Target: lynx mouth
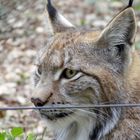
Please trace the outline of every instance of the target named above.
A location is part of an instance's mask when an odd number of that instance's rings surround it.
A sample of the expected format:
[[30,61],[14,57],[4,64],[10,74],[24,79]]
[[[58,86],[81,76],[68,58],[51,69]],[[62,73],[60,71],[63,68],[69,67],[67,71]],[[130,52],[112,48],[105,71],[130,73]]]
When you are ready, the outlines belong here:
[[71,111],[61,110],[46,110],[48,111],[44,110],[40,110],[40,112],[41,116],[47,118],[49,120],[55,120],[64,118],[68,117],[75,112]]

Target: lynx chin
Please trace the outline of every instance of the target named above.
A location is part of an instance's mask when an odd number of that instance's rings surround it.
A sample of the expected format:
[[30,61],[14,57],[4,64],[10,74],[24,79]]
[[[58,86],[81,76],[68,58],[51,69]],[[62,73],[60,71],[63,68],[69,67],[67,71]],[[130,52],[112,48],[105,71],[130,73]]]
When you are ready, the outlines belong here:
[[[60,14],[52,4],[50,0],[48,0],[47,7],[49,21],[53,31],[49,37],[47,43],[37,54],[35,63],[36,65],[36,70],[33,75],[35,88],[33,92],[31,100],[35,106],[45,106],[53,104],[60,104],[71,105],[76,104],[83,105],[92,104],[96,105],[101,104],[136,103],[140,103],[140,60],[134,46],[136,31],[136,23],[135,14],[132,5],[133,0],[129,0],[129,5],[112,19],[102,31],[98,31],[94,29],[77,28]],[[57,140],[140,140],[140,108],[135,108],[110,107],[106,108],[81,109],[41,110],[39,111],[42,118],[44,118],[47,123],[47,127],[54,132],[54,139]]]

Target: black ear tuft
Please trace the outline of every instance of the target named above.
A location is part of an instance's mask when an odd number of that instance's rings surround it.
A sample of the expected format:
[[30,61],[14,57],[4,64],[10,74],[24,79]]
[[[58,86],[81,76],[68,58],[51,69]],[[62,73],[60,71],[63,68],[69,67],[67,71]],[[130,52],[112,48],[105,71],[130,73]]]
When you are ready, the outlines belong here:
[[128,4],[127,8],[130,7],[132,7],[133,3],[133,0],[129,0],[129,4]]
[[53,6],[51,2],[51,0],[48,0],[47,7],[47,9],[50,19],[53,20],[56,18],[57,12],[57,11]]
[[53,33],[63,32],[70,28],[74,28],[74,25],[68,21],[65,17],[60,14],[53,5],[51,0],[47,0],[47,4],[46,9],[47,7],[47,14],[48,12],[47,17],[49,22],[47,23],[50,23]]

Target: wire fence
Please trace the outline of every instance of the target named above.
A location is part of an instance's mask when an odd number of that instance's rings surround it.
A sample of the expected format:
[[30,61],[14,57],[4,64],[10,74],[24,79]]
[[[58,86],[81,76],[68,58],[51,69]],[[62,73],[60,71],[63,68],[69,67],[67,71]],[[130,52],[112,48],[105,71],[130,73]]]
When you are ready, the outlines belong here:
[[58,110],[62,109],[66,110],[64,109],[78,109],[82,108],[84,109],[89,108],[87,109],[98,108],[107,108],[111,107],[116,108],[120,107],[131,108],[135,108],[133,107],[138,108],[140,109],[140,103],[138,104],[103,104],[97,105],[89,104],[85,105],[87,104],[82,105],[84,104],[80,105],[49,105],[41,107],[28,106],[24,106],[10,107],[0,107],[0,111],[13,110],[50,110],[54,109]]

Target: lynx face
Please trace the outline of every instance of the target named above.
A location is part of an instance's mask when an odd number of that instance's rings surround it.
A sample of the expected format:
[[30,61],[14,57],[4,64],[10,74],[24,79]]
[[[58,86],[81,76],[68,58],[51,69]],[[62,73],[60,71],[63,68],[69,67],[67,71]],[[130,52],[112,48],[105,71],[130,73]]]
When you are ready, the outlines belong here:
[[[49,1],[48,6],[48,12],[51,23],[53,27],[54,34],[49,38],[46,46],[39,51],[35,62],[36,66],[36,70],[34,74],[34,81],[35,89],[33,93],[32,102],[37,106],[45,106],[53,104],[93,104],[124,103],[128,102],[126,96],[127,88],[126,90],[125,74],[131,65],[133,60],[132,56],[134,49],[132,46],[134,40],[136,29],[134,12],[132,8],[128,8],[120,13],[107,25],[103,31],[88,30],[83,28],[79,30],[60,15]],[[94,108],[95,109],[85,109],[49,110],[40,110],[41,116],[47,120],[49,126],[57,133],[57,139],[65,140],[69,140],[69,135],[71,140],[78,140],[99,139],[107,135],[115,127],[122,115],[123,110],[120,108],[102,108],[98,109]],[[79,134],[84,133],[84,136]]]

